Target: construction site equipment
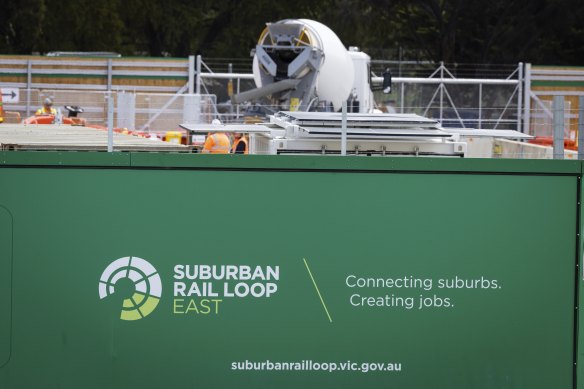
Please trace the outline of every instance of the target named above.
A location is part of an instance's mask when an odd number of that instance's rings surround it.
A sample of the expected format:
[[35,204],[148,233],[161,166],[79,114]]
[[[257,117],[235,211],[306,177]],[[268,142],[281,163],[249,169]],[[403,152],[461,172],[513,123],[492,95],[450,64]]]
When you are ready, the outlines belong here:
[[232,125],[182,124],[181,127],[194,134],[203,134],[209,132],[242,132],[250,135],[250,154],[301,154],[340,155],[344,146],[347,154],[377,156],[404,155],[464,157],[468,149],[464,137],[468,136],[515,139],[530,139],[527,135],[512,130],[506,131],[471,130],[463,131],[440,128],[437,121],[412,114],[348,113],[344,122],[342,113],[324,112],[281,112],[270,116],[268,122],[251,125]]
[[373,108],[372,96],[369,84],[369,56],[356,50],[348,51],[335,33],[326,26],[316,21],[305,19],[289,19],[267,24],[255,48],[253,60],[253,73],[257,88],[231,96],[231,102],[236,103],[268,97],[269,103],[276,110],[307,111],[312,110],[331,111],[340,111],[343,100],[361,101],[355,112],[371,112]]

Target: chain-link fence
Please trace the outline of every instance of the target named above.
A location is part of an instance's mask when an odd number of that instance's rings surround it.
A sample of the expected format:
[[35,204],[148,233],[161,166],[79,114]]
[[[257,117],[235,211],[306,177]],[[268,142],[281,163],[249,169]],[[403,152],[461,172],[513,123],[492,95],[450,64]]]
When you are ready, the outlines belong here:
[[50,98],[55,109],[59,111],[63,116],[74,115],[75,108],[82,109],[77,115],[88,124],[99,126],[108,126],[108,101],[109,95],[114,99],[113,118],[115,127],[148,132],[164,132],[179,129],[179,125],[183,123],[209,123],[218,116],[216,96],[209,95],[150,93],[108,92],[63,90],[59,89],[43,90],[33,90],[19,90],[19,96],[30,96],[30,103],[23,102],[5,103],[4,108],[6,112],[6,122],[19,122],[27,117],[34,116],[37,109],[41,108],[45,99]]

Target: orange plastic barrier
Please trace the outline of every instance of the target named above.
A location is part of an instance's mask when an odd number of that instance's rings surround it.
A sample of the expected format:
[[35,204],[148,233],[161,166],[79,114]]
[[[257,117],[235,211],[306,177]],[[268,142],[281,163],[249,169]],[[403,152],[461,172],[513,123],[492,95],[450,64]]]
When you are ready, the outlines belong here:
[[[54,124],[55,120],[55,115],[36,115],[27,118],[23,120],[23,124]],[[64,117],[62,120],[62,124],[69,125],[73,125],[86,126],[86,121],[82,118],[75,118]]]
[[[553,146],[553,137],[543,136],[538,136],[533,139],[529,140],[528,143],[540,145],[545,146]],[[577,150],[577,141],[572,139],[564,139],[564,149],[573,150]]]

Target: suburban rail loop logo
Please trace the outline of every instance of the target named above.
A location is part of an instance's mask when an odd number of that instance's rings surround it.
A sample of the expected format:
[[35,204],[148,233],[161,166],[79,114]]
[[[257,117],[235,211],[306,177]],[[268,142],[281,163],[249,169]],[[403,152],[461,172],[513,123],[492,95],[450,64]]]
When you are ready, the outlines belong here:
[[154,310],[160,301],[162,289],[162,285],[160,276],[154,267],[147,261],[138,257],[123,257],[114,261],[105,269],[100,278],[99,285],[99,295],[101,300],[115,292],[115,285],[121,278],[129,278],[134,284],[135,289],[133,295],[129,298],[124,299],[120,318],[123,320],[138,320],[147,316]]

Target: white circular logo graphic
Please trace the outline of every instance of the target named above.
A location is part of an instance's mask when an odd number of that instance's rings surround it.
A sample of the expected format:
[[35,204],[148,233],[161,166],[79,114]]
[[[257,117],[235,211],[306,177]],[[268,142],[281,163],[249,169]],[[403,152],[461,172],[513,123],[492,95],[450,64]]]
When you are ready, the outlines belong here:
[[160,301],[162,290],[162,286],[161,279],[155,268],[147,261],[138,257],[124,257],[114,261],[105,269],[100,278],[99,285],[99,295],[101,300],[115,292],[115,286],[118,281],[124,278],[129,279],[134,285],[134,292],[131,297],[124,299],[120,318],[123,320],[138,320],[147,316],[154,310]]

